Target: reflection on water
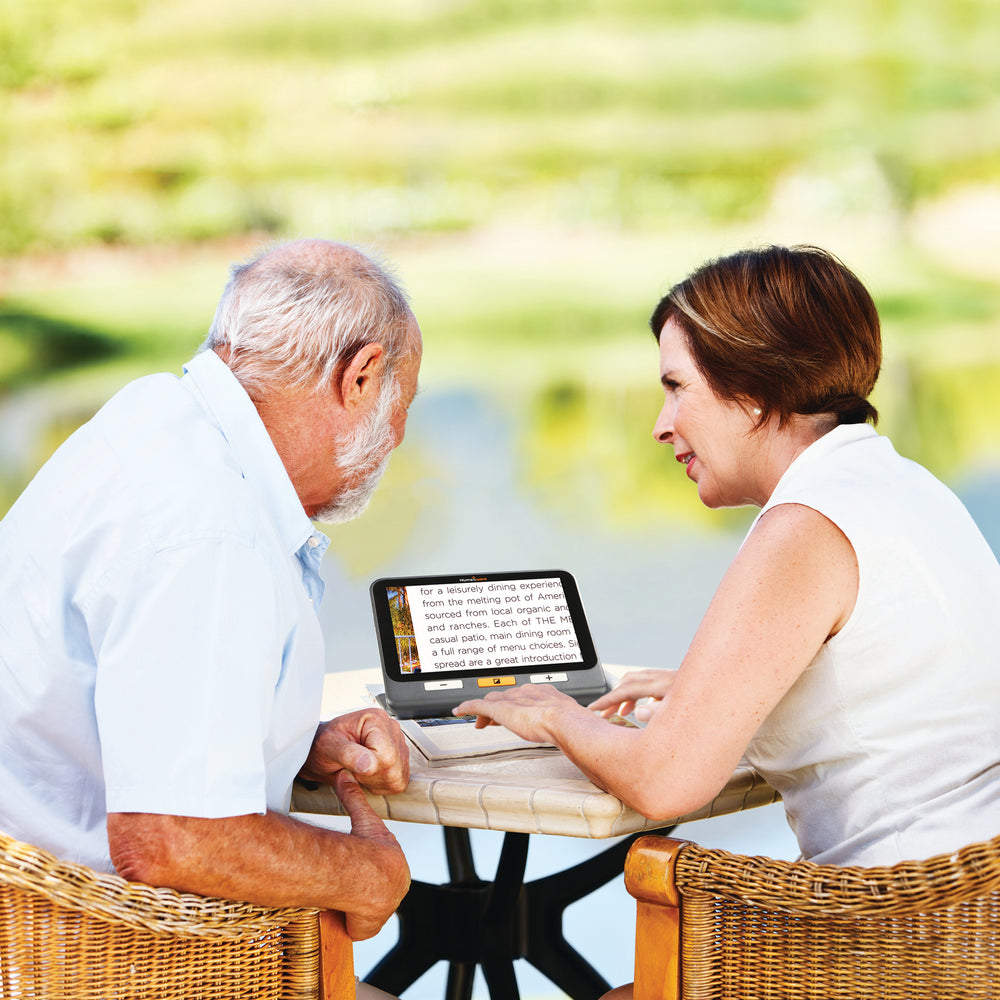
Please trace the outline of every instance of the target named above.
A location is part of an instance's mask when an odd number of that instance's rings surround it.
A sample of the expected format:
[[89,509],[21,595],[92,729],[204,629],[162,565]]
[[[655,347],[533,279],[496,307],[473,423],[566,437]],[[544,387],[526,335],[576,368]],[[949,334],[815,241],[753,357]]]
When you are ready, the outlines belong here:
[[[562,381],[537,391],[494,396],[465,389],[423,391],[412,410],[406,439],[369,511],[357,522],[328,529],[333,539],[325,567],[330,589],[322,613],[331,640],[329,670],[374,663],[377,655],[366,586],[379,575],[566,568],[577,577],[599,654],[606,662],[677,665],[716,585],[739,544],[754,511],[707,511],[668,448],[653,443],[649,430],[659,401],[646,387],[605,392]],[[881,427],[903,453],[922,461],[960,494],[994,548],[1000,550],[1000,365],[995,363],[935,378],[918,370],[892,373],[880,389]]]
[[[605,390],[597,386],[563,380],[533,391],[497,393],[432,387],[422,392],[412,410],[406,438],[368,512],[356,523],[328,528],[333,540],[324,567],[328,585],[321,615],[328,639],[328,671],[377,665],[377,649],[367,586],[377,576],[533,569],[565,569],[576,575],[599,654],[608,663],[674,666],[679,662],[717,583],[736,550],[753,513],[749,511],[705,512],[669,449],[654,445],[649,432],[659,404],[656,386]],[[903,452],[922,461],[954,487],[969,507],[995,550],[1000,552],[1000,363],[944,369],[909,365],[887,369],[879,388],[884,430]],[[620,878],[566,912],[566,935],[612,983],[631,978],[635,907]],[[79,400],[31,396],[8,402],[0,416],[0,464],[10,497],[83,405]],[[792,858],[796,849],[777,806],[690,825],[680,835],[734,850]],[[445,877],[442,837],[436,828],[397,824],[393,826],[418,879],[440,880]],[[565,868],[600,849],[600,845],[566,838],[534,837],[529,854],[529,879]],[[396,938],[392,923],[375,940],[357,946],[357,970],[363,974]],[[490,877],[499,848],[499,835],[482,832],[473,836],[481,876]],[[558,991],[525,963],[517,965],[522,996],[556,996]],[[438,966],[406,993],[406,1000],[442,997],[445,971]],[[483,982],[477,981],[476,998],[487,996]]]

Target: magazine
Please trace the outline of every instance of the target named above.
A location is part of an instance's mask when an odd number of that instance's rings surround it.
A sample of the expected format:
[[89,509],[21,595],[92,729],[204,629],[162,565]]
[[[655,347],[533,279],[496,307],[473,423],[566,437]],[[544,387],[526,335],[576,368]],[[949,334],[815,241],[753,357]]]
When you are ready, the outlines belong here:
[[[499,725],[476,729],[474,717],[443,716],[419,719],[397,719],[406,738],[430,766],[440,766],[465,760],[474,761],[512,757],[532,757],[559,753],[558,749],[550,744],[527,741]],[[393,715],[386,705],[384,690],[380,685],[367,685],[372,701]]]

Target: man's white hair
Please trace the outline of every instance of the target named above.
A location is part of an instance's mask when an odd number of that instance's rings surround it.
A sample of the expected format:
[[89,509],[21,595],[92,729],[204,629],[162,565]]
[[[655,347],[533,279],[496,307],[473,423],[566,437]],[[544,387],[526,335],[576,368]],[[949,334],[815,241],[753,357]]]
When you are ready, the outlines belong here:
[[400,360],[409,352],[411,311],[405,293],[385,265],[350,245],[319,240],[304,240],[271,247],[246,263],[234,265],[202,349],[228,347],[228,365],[250,396],[256,399],[269,388],[300,388],[308,392],[329,384],[338,377],[356,352],[367,343],[382,343],[387,376],[394,376]]

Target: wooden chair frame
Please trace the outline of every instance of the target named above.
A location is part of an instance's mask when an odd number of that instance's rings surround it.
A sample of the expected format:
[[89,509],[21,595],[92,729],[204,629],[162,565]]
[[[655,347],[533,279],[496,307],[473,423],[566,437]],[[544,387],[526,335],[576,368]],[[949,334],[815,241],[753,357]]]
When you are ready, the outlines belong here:
[[635,1000],[877,1000],[957,998],[964,1000],[996,1000],[1000,995],[1000,837],[924,861],[872,868],[828,866],[741,856],[669,838],[645,835],[633,844],[625,865],[626,888],[637,900]]
[[218,1000],[235,997],[274,1000],[355,1000],[352,945],[340,913],[310,909],[273,909],[146,886],[55,858],[50,853],[0,834],[0,1000]]

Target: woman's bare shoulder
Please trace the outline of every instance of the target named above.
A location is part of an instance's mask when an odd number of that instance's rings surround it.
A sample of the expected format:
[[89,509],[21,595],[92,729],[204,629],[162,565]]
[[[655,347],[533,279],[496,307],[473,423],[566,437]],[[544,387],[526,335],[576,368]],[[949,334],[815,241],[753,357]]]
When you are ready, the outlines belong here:
[[737,560],[755,576],[769,580],[775,594],[784,594],[786,599],[811,592],[817,597],[823,594],[823,603],[835,613],[830,633],[834,634],[842,628],[854,607],[859,585],[859,567],[854,549],[844,532],[830,519],[812,507],[796,503],[786,503],[775,506],[764,513],[746,539]]

